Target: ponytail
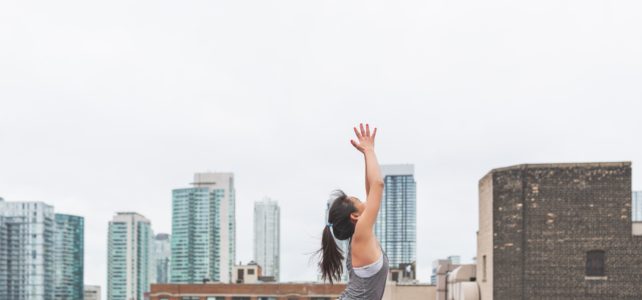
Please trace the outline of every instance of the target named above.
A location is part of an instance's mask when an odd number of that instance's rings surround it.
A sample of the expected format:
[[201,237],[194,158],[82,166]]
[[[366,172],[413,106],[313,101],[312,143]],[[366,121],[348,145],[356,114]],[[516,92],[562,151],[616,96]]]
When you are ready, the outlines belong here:
[[328,280],[331,284],[335,281],[340,281],[343,270],[342,260],[344,259],[343,251],[337,244],[336,240],[347,240],[351,238],[355,230],[355,225],[350,218],[350,214],[358,210],[357,209],[346,194],[339,190],[333,193],[333,199],[328,211],[327,224],[324,228],[322,234],[321,249],[316,253],[320,254],[319,268],[321,272],[321,277],[323,281]]
[[331,284],[335,281],[340,281],[341,275],[343,271],[342,261],[344,258],[343,251],[338,246],[331,232],[331,226],[325,225],[322,236],[322,248],[319,250],[321,254],[321,258],[319,265],[322,275],[322,280],[329,280]]

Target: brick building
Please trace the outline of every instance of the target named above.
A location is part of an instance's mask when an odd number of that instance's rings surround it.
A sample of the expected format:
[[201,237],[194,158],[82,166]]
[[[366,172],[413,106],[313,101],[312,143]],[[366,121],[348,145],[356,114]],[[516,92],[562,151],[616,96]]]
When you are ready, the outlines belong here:
[[569,299],[642,299],[642,236],[633,235],[631,215],[631,164],[627,162],[613,163],[556,164],[521,165],[493,170],[479,181],[479,222],[477,260],[477,280],[482,300]]
[[282,300],[326,300],[335,299],[342,293],[345,288],[345,284],[336,284],[332,285],[328,284],[304,283],[269,283],[247,284],[221,284],[213,283],[211,284],[155,284],[151,286],[150,300],[254,300],[271,299]]
[[[246,284],[230,284],[210,283],[208,284],[155,284],[151,286],[150,300],[336,300],[345,288],[346,284],[335,283],[334,285],[318,283],[268,283]],[[436,291],[434,285],[416,284],[400,284],[389,280],[382,300],[435,300]]]

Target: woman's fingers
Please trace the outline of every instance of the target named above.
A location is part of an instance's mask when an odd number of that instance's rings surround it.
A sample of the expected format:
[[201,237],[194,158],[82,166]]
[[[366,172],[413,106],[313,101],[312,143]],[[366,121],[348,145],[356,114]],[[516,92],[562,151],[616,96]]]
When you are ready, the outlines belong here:
[[377,132],[377,128],[375,126],[372,136],[373,141],[375,137]]
[[362,137],[360,133],[359,132],[356,127],[353,127],[355,133],[358,139],[361,139]]
[[365,131],[364,128],[363,123],[360,123],[360,132],[362,137],[367,137],[367,135],[365,135]]
[[362,151],[361,147],[360,146],[356,141],[352,140],[350,140],[351,143],[357,150]]
[[369,124],[366,123],[366,136],[370,137],[370,131]]

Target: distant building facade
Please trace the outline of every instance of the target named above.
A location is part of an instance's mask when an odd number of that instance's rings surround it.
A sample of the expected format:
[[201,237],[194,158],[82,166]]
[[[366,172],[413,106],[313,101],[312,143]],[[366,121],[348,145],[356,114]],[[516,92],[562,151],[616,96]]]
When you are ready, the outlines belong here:
[[143,300],[145,293],[149,292],[150,284],[153,280],[153,234],[150,221],[140,214],[132,212],[120,212],[109,222],[108,235],[108,249],[107,300]]
[[233,266],[232,279],[232,283],[243,284],[243,283],[250,284],[259,283],[260,279],[262,276],[262,267],[252,260],[251,262],[246,265],[241,264]]
[[101,290],[100,286],[92,285],[85,285],[84,288],[84,300],[101,300]]
[[642,222],[642,191],[634,191],[632,195],[632,217],[634,222]]
[[414,177],[414,165],[382,165],[381,168],[383,179],[385,184],[382,203],[375,226],[375,233],[388,257],[392,268],[397,268],[402,264],[407,264],[416,262],[416,183]]
[[54,300],[54,282],[54,207],[40,202],[8,202],[0,199],[0,299],[23,300]]
[[[150,300],[231,300],[241,299],[275,300],[287,300],[291,299],[302,300],[333,300],[338,298],[345,289],[346,285],[342,283],[329,284],[311,283],[255,283],[253,284],[154,284],[151,289]],[[386,287],[382,300],[412,300],[416,299],[427,300],[435,300],[435,286],[418,284],[404,285],[389,282]]]
[[521,165],[493,170],[479,181],[479,224],[477,252],[476,279],[482,300],[578,299],[593,300],[614,299],[627,300],[642,299],[642,237],[633,234],[631,216],[631,165],[627,162],[615,163],[555,164]]
[[75,299],[82,299],[84,291],[84,217],[64,214],[55,214],[54,245],[54,290],[54,299],[58,300]]
[[272,276],[277,281],[279,280],[280,268],[280,209],[278,203],[268,198],[266,198],[261,201],[254,204],[254,259],[261,267],[264,276]]
[[460,256],[449,256],[445,259],[440,259],[433,261],[432,266],[431,283],[435,286],[437,283],[437,279],[439,274],[446,276],[448,272],[453,270],[460,265]]
[[171,248],[171,235],[163,233],[158,233],[154,238],[153,256],[154,262],[155,279],[154,283],[168,283],[169,281],[170,268]]
[[232,173],[195,173],[193,187],[188,188],[174,189],[172,195],[172,244],[170,266],[170,281],[174,283],[199,283],[205,280],[223,282],[230,282],[232,269],[236,258],[236,234],[234,177]]

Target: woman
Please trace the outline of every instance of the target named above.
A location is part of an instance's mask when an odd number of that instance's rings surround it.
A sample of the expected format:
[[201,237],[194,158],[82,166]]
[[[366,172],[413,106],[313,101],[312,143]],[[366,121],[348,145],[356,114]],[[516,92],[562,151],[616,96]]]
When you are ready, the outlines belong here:
[[346,259],[346,263],[349,274],[349,280],[346,289],[339,299],[344,300],[380,300],[384,292],[388,271],[388,260],[374,234],[374,226],[380,207],[384,185],[374,149],[374,143],[377,129],[375,128],[371,135],[369,125],[360,124],[359,129],[354,128],[358,141],[351,140],[352,145],[364,155],[366,171],[366,203],[361,202],[358,198],[345,195],[342,191],[337,191],[329,210],[327,223],[323,231],[321,254],[319,265],[322,273],[322,278],[331,282],[340,280],[343,269],[341,262],[344,258],[334,239],[349,240],[348,253]]

